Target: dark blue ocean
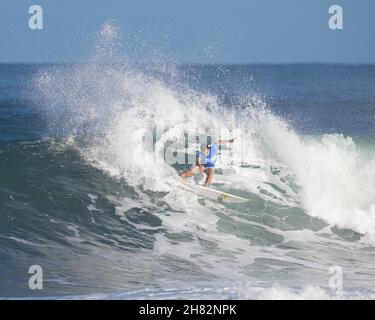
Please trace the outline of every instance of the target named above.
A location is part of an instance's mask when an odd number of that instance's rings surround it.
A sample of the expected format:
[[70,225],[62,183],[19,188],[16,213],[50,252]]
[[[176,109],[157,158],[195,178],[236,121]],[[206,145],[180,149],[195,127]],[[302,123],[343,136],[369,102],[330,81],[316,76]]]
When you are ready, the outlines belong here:
[[[110,64],[88,59],[84,63],[51,65],[0,64],[0,297],[36,298],[159,298],[232,299],[374,297],[375,273],[373,266],[375,255],[375,65],[294,64],[286,65],[213,65],[131,64],[123,60]],[[242,148],[222,156],[211,187],[251,199],[244,204],[226,204],[204,198],[184,188],[176,174],[187,168],[189,164],[165,163],[165,146],[174,143],[176,153],[194,153],[194,145],[184,146],[186,132],[201,135],[201,131],[222,130],[238,136]],[[29,289],[29,268],[32,264],[43,268],[43,290]],[[153,132],[161,127],[160,134],[152,137],[153,151],[142,153],[145,147],[137,137],[140,132]],[[333,288],[331,284],[332,270],[342,270],[342,286]]]

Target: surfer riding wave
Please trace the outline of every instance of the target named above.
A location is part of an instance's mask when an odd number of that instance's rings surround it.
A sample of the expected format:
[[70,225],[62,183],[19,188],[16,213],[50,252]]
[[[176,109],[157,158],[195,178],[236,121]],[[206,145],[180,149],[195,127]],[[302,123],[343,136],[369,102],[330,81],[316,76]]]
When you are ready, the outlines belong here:
[[194,166],[190,169],[180,174],[180,177],[184,178],[191,177],[198,173],[206,173],[206,179],[203,187],[208,187],[212,180],[214,174],[214,170],[215,164],[217,160],[217,152],[220,145],[228,143],[234,143],[235,138],[227,140],[221,139],[216,143],[212,144],[204,144],[204,143],[200,145],[200,151],[196,151],[196,162]]

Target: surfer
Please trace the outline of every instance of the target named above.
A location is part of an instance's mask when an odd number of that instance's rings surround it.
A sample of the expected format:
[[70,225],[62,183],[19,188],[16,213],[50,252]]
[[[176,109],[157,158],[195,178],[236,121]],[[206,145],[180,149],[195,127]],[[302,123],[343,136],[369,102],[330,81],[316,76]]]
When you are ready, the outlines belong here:
[[200,146],[200,151],[196,151],[196,162],[194,166],[190,169],[180,174],[180,177],[184,178],[193,176],[198,173],[206,173],[206,179],[204,184],[205,188],[209,186],[211,182],[213,177],[215,164],[217,160],[217,152],[220,145],[228,143],[234,143],[234,138],[227,140],[221,139],[216,143],[211,145],[203,143]]

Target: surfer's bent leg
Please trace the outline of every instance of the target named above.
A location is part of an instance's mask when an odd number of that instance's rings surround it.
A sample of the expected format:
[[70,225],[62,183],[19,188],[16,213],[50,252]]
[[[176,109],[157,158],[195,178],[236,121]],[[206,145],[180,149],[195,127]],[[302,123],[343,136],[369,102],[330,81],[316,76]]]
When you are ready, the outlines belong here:
[[199,172],[199,168],[198,166],[194,166],[194,167],[180,174],[180,177],[184,178],[193,176],[194,175],[198,172]]
[[212,168],[207,168],[206,172],[207,176],[204,186],[207,187],[209,186],[212,180],[214,172],[214,169]]

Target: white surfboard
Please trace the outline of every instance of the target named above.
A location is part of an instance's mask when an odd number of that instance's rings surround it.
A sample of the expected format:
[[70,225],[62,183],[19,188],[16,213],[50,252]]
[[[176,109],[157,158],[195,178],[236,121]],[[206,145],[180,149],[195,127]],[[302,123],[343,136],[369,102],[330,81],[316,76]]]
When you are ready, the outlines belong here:
[[231,203],[242,203],[250,201],[251,200],[241,197],[237,196],[224,192],[217,190],[188,182],[183,179],[181,179],[184,185],[185,185],[190,189],[198,194],[210,199],[216,200],[220,202]]

